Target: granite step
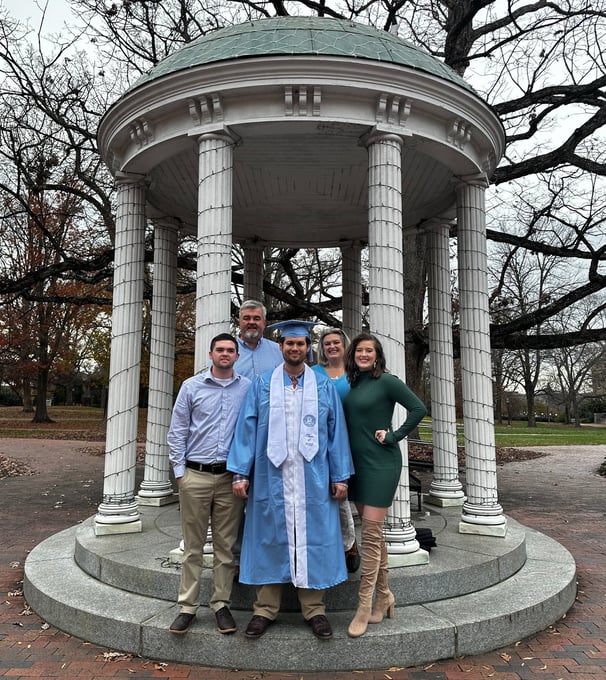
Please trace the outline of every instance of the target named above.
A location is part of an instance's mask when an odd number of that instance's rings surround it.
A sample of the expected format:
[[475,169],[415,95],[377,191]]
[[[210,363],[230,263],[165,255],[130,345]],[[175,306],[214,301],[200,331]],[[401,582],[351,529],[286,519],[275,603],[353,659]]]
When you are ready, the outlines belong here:
[[[428,564],[402,567],[390,567],[390,586],[400,606],[453,597],[491,586],[516,573],[526,561],[525,530],[515,522],[509,520],[507,536],[499,538],[458,533],[460,508],[440,508],[413,514],[414,526],[431,528],[439,546],[433,550]],[[147,596],[176,601],[180,575],[179,564],[171,561],[170,556],[181,540],[180,520],[177,505],[163,508],[145,507],[140,509],[142,528],[141,533],[95,536],[92,517],[75,531],[75,560],[85,572],[108,585]],[[333,611],[356,609],[360,572],[350,575],[347,581],[326,593],[326,606]],[[235,583],[232,595],[232,606],[236,609],[251,609],[254,598],[254,588]],[[212,571],[208,568],[203,570],[201,586],[201,604],[206,605],[210,599]],[[293,589],[286,589],[282,609],[297,611],[299,606]],[[209,567],[212,559],[208,556]]]
[[576,592],[575,564],[571,555],[557,542],[508,518],[507,538],[498,538],[457,534],[457,510],[443,509],[420,521],[431,523],[439,541],[427,565],[390,569],[390,582],[398,604],[394,618],[370,627],[363,637],[351,640],[346,633],[355,607],[358,575],[350,575],[348,582],[330,590],[325,601],[335,635],[331,641],[318,641],[301,619],[294,594],[287,591],[284,609],[263,638],[249,641],[242,633],[250,617],[251,588],[239,585],[235,588],[233,613],[239,628],[235,635],[220,635],[208,606],[209,576],[204,575],[203,601],[194,624],[185,637],[168,634],[168,627],[177,614],[178,568],[166,558],[179,534],[173,511],[145,508],[143,533],[94,537],[92,519],[48,538],[31,552],[25,564],[24,593],[31,608],[49,623],[66,632],[96,644],[158,660],[261,671],[296,671],[365,670],[414,665],[457,656],[478,654],[513,643],[556,622],[573,604]]

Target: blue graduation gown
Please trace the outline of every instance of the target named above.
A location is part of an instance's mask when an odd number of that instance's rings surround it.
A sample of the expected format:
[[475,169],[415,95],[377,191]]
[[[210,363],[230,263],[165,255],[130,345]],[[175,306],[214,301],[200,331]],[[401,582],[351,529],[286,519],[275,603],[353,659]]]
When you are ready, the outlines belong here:
[[[348,579],[341,537],[339,514],[339,502],[331,497],[330,483],[347,480],[354,472],[344,415],[338,394],[328,377],[316,374],[318,393],[318,452],[309,463],[297,452],[277,468],[267,458],[267,447],[271,376],[272,370],[261,375],[250,388],[241,408],[227,462],[228,470],[250,477],[239,576],[240,582],[255,585],[292,582],[297,588],[327,589]],[[286,389],[293,389],[285,375]]]

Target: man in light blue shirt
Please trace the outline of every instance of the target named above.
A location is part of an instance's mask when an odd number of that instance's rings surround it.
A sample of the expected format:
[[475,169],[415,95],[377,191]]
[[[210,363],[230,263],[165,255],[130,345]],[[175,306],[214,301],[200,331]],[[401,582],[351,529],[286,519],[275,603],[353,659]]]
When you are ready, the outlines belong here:
[[209,368],[183,382],[174,406],[168,435],[169,457],[179,489],[180,506],[184,551],[178,600],[180,613],[170,627],[170,633],[184,635],[195,618],[199,603],[200,579],[203,562],[203,549],[207,536],[209,518],[213,528],[213,589],[209,605],[215,615],[219,633],[233,633],[237,626],[229,609],[234,575],[232,550],[237,536],[244,502],[232,494],[232,474],[226,470],[226,461],[241,405],[251,381],[233,370],[238,357],[238,343],[233,336],[226,333],[216,336],[211,342]]
[[[265,306],[259,301],[251,299],[242,303],[239,314],[239,335],[237,339],[239,348],[239,358],[234,366],[237,372],[253,381],[264,372],[273,369],[282,363],[283,359],[279,344],[262,336],[265,332],[267,311]],[[233,548],[236,567],[235,574],[239,575],[239,561],[242,541],[244,514],[244,503],[238,537]]]
[[252,380],[266,371],[274,368],[282,362],[283,358],[278,343],[263,337],[266,324],[266,308],[262,303],[256,300],[247,300],[241,306],[239,316],[239,337],[237,338],[239,347],[239,358],[234,367],[236,371]]

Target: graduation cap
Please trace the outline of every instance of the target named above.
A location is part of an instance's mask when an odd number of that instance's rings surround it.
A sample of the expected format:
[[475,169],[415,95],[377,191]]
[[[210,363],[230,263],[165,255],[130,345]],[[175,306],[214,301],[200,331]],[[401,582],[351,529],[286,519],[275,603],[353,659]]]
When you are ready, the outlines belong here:
[[289,337],[306,337],[311,339],[310,330],[318,323],[309,321],[295,320],[285,320],[287,321],[282,321],[269,325],[268,328],[272,330],[279,330],[282,338]]
[[[318,322],[303,321],[301,320],[285,320],[269,325],[267,328],[280,331],[281,338],[292,337],[305,337],[311,340],[311,330]],[[309,348],[309,354],[308,358],[310,362],[313,361],[313,350],[310,341]]]

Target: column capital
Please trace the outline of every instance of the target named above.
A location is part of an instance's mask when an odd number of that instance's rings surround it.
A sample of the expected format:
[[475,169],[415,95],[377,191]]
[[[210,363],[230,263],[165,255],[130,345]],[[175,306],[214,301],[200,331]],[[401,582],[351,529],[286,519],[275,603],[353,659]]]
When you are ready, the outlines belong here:
[[435,217],[427,220],[422,223],[421,226],[426,231],[428,235],[439,235],[444,234],[448,237],[456,234],[457,220],[449,218],[443,218]]
[[152,207],[147,207],[146,214],[149,221],[153,226],[163,226],[171,228],[178,232],[182,227],[182,223],[179,219],[164,213]]
[[395,142],[402,147],[404,143],[404,140],[402,136],[394,132],[383,131],[375,127],[369,132],[364,135],[360,138],[362,145],[367,147],[373,144],[390,141]]
[[226,144],[236,146],[241,143],[241,138],[230,129],[228,127],[224,127],[213,131],[206,132],[202,134],[196,135],[196,139],[199,144],[205,141],[213,140],[222,141]]
[[254,238],[255,239],[245,239],[239,242],[243,249],[254,250],[261,250],[261,252],[265,248],[269,246],[268,242],[262,241],[258,239]]
[[114,178],[117,185],[125,185],[129,184],[145,186],[148,184],[148,180],[147,175],[120,171],[116,173]]
[[474,186],[486,189],[490,184],[487,175],[484,173],[475,173],[477,174],[458,176],[453,177],[452,181],[457,190],[469,186]]
[[428,219],[422,222],[420,226],[425,229],[440,230],[446,227],[450,230],[455,226],[457,222],[456,219],[449,217],[443,217],[437,216]]
[[352,239],[354,240],[345,240],[339,242],[339,247],[341,251],[347,248],[358,248],[363,249],[367,243],[361,240]]

